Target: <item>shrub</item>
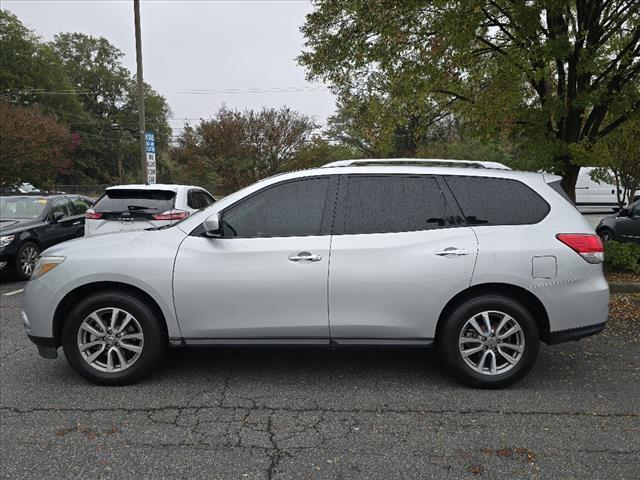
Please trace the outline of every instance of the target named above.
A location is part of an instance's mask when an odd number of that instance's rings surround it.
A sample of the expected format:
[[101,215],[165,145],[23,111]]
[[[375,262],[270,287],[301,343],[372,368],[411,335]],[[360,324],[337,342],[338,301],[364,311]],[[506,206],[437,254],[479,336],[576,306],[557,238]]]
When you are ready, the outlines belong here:
[[636,272],[640,272],[640,245],[633,243],[622,243],[614,241],[608,241],[605,245],[605,251],[604,264],[607,269],[611,270],[615,270]]

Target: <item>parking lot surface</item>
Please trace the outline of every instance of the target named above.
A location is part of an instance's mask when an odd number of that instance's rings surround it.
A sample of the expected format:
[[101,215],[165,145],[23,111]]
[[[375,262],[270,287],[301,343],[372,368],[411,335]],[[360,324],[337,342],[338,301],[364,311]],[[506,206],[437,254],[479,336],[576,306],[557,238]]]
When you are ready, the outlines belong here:
[[332,351],[321,349],[262,349],[172,350],[156,374],[134,386],[110,388],[91,385],[73,373],[62,355],[55,361],[41,359],[24,334],[20,318],[22,283],[0,283],[0,363],[1,477],[6,478],[228,478],[251,479],[286,478],[564,478],[637,478],[640,465],[640,323],[634,313],[640,311],[640,296],[629,296],[602,334],[579,342],[541,348],[539,361],[527,378],[508,390],[480,391],[458,385],[447,376],[433,351]]

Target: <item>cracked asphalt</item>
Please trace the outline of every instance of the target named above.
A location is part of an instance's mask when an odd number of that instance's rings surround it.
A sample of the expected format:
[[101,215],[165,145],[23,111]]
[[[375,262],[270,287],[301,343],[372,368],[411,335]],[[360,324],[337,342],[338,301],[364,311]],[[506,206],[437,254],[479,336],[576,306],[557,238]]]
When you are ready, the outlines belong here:
[[[482,391],[461,387],[447,376],[433,351],[402,351],[298,349],[232,349],[172,350],[154,376],[136,385],[116,388],[93,386],[73,373],[62,355],[55,361],[41,359],[24,334],[20,318],[21,293],[5,296],[23,285],[16,282],[0,283],[0,478],[101,478],[280,479],[321,478],[366,479],[447,478],[636,479],[640,470],[640,318],[611,319],[604,333],[582,341],[550,347],[543,344],[536,367],[522,382],[504,391]],[[631,298],[630,305],[640,312],[640,296]]]

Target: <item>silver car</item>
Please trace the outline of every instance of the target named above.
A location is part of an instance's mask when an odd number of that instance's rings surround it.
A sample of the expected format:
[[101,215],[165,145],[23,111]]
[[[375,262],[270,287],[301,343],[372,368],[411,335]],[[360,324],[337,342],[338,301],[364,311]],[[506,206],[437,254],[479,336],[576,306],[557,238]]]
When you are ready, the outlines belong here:
[[96,384],[119,385],[137,381],[155,367],[168,347],[215,345],[293,345],[425,347],[434,344],[452,372],[463,382],[476,387],[499,388],[520,380],[534,365],[541,340],[549,344],[579,339],[603,330],[608,314],[608,285],[602,272],[603,246],[593,229],[561,192],[559,177],[494,168],[473,162],[452,164],[424,161],[358,162],[279,175],[259,182],[229,196],[167,228],[109,234],[67,242],[44,252],[25,291],[24,326],[43,357],[55,358],[60,345],[73,369]]

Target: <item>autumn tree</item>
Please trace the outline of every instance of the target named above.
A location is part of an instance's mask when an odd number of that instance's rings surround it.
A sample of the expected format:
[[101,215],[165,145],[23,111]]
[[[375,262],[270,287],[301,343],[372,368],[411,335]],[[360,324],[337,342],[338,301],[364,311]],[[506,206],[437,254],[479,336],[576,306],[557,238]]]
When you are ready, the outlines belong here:
[[195,127],[184,131],[179,140],[182,144],[182,149],[173,153],[175,160],[184,162],[196,171],[207,171],[215,174],[228,190],[244,186],[287,169],[303,149],[309,145],[313,131],[318,127],[313,119],[285,107],[279,108],[264,108],[260,111],[248,110],[241,111],[222,107],[211,119],[203,120]]
[[366,94],[418,109],[423,104],[451,110],[482,138],[494,141],[503,139],[513,145],[515,157],[525,168],[550,170],[563,176],[563,187],[573,197],[580,165],[572,153],[572,146],[585,140],[596,142],[613,132],[640,111],[640,3],[636,0],[536,0],[521,2],[502,0],[367,1],[363,0],[317,0],[302,29],[306,39],[306,48],[300,58],[310,78],[328,82],[339,97],[347,99]]
[[5,102],[0,102],[0,146],[1,182],[3,186],[16,184],[27,181],[39,186],[51,186],[55,181],[56,176],[68,169],[70,154],[77,145],[77,138],[72,135],[68,127],[60,123],[53,117],[44,113],[39,106],[30,106],[24,107]]

